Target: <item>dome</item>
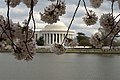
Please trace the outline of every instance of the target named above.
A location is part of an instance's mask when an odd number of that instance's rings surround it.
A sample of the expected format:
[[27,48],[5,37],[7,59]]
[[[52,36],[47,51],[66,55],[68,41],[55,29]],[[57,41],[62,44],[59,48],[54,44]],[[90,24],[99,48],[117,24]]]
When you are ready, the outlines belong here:
[[49,24],[45,26],[46,27],[41,30],[44,31],[57,31],[55,30],[60,31],[58,30],[63,31],[67,31],[68,27],[62,22],[58,21],[57,23]]
[[[57,43],[61,44],[67,32],[68,28],[63,22],[58,21],[57,23],[50,24],[46,25],[40,32],[39,31],[35,37],[37,38],[35,39],[39,39],[40,36],[43,36],[44,40],[44,44],[47,45],[51,45],[55,43]],[[69,30],[67,37],[73,39],[74,37],[74,32],[76,31],[72,30]]]

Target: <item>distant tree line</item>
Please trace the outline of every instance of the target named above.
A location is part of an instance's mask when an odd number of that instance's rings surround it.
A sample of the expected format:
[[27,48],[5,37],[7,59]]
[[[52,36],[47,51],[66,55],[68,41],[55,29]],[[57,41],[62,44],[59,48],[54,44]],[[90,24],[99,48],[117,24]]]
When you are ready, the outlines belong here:
[[39,46],[44,46],[44,37],[42,36],[40,36],[39,39],[36,40],[36,44]]
[[91,46],[90,41],[89,42],[90,37],[87,36],[83,33],[78,32],[76,38],[77,36],[78,46]]

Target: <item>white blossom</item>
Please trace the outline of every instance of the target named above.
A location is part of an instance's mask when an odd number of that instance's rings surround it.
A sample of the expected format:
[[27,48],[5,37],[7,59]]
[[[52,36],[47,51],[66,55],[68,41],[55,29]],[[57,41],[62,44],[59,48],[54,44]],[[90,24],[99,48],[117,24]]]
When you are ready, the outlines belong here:
[[14,24],[12,28],[13,32],[14,38],[19,39],[17,38],[22,39],[23,38],[22,35],[23,37],[22,28],[19,24],[18,22],[18,24]]
[[[27,25],[26,27],[26,23],[22,28],[19,23],[13,23],[12,20],[9,20],[9,25],[8,23],[8,19],[5,20],[3,16],[0,16],[0,48],[3,49],[8,49],[7,45],[6,45],[7,43],[5,42],[9,41],[11,42],[11,46],[12,46],[14,52],[13,53],[18,60],[23,60],[23,59],[27,61],[32,60],[33,57],[32,57],[35,53],[35,44],[36,44],[34,39],[33,38],[33,30],[31,29],[26,29]],[[12,43],[11,41],[12,39]]]
[[[119,30],[118,29],[119,27],[114,25],[116,25],[116,22],[113,16],[111,16],[113,15],[109,13],[107,14],[103,14],[100,19],[100,24],[106,32],[110,32],[113,34],[117,33],[115,32]],[[111,31],[112,29],[112,32]]]
[[58,55],[64,54],[66,49],[63,47],[63,45],[56,43],[54,43],[51,48],[51,52],[52,52]]
[[74,39],[66,38],[64,44],[65,46],[69,46],[74,48],[74,47],[78,45],[77,39]]
[[5,21],[3,16],[1,14],[0,16],[0,39],[2,40],[7,38],[5,34],[4,33],[3,29],[4,29],[6,28],[2,26],[5,26]]
[[94,25],[98,19],[98,18],[95,13],[96,12],[94,12],[91,10],[89,10],[89,14],[85,14],[87,15],[84,17],[83,16],[83,21],[84,21],[86,25]]
[[104,1],[102,0],[90,0],[91,6],[95,8],[99,8],[100,7],[102,2]]
[[100,32],[99,32],[95,33],[95,34],[91,36],[90,43],[97,48],[101,48],[103,44],[101,40],[102,40],[102,36]]
[[6,45],[7,45],[6,42],[7,41],[0,41],[0,50],[4,50]]
[[[22,0],[23,3],[29,8],[31,8],[31,2],[32,0]],[[33,1],[32,5],[35,6],[37,4],[38,0],[34,0]]]
[[[17,48],[16,46],[16,51],[13,52],[13,56],[14,55],[16,59],[21,60],[28,60],[26,61],[32,60],[33,57],[32,57],[36,52],[36,44],[34,40],[31,40],[26,43],[25,42],[21,40],[17,40],[16,42]],[[27,48],[26,46],[27,43]]]
[[12,49],[11,45],[6,45],[4,49],[7,50],[11,50]]
[[15,7],[20,4],[21,0],[5,0],[5,2],[10,1],[10,6],[14,8]]
[[[12,38],[13,35],[11,30],[12,24],[13,24],[11,20],[9,21],[9,25],[8,27],[8,22],[6,18],[6,21],[2,15],[0,15],[0,38],[4,39],[8,39],[8,35],[10,37],[11,36]],[[11,34],[10,35],[10,33],[11,33]],[[7,35],[6,36],[6,34],[7,34]]]
[[65,7],[66,9],[65,2],[64,1],[60,1],[58,4],[54,4],[50,5],[44,9],[44,13],[42,13],[44,14],[40,13],[41,17],[41,20],[45,22],[45,23],[49,23],[50,24],[55,23],[59,20],[59,16],[63,16],[61,15],[65,14]]
[[108,13],[109,14],[105,14],[101,15],[100,21],[99,21],[101,26],[103,26],[103,28],[106,27],[113,26],[115,22],[114,18],[112,14]]

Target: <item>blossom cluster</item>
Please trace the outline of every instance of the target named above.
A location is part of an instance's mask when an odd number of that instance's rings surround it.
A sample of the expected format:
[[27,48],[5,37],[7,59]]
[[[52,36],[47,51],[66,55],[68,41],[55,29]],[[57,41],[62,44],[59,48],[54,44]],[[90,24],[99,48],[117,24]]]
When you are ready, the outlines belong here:
[[29,47],[26,47],[26,43],[22,40],[18,39],[20,40],[17,40],[15,44],[17,45],[16,49],[14,50],[17,50],[13,52],[13,56],[14,55],[16,59],[20,60],[24,60],[23,59],[27,61],[32,60],[33,56],[34,54],[35,56],[36,51],[35,47],[36,47],[35,39],[34,41],[33,39],[27,42],[27,46]]
[[[100,7],[104,0],[90,0],[90,3],[93,8],[99,8]],[[117,2],[118,4],[120,10],[120,0],[108,0],[106,1]]]
[[11,47],[12,46],[14,53],[14,54],[18,60],[23,60],[21,59],[27,60],[27,61],[32,59],[33,54],[35,54],[35,42],[32,35],[33,35],[33,30],[29,29],[27,31],[26,27],[28,26],[24,25],[23,27],[18,24],[20,23],[14,23],[10,20],[9,22],[8,19],[6,21],[2,15],[0,15],[0,47],[1,49],[5,49],[6,45],[7,47],[7,42],[10,42]]
[[95,13],[95,12],[92,11],[92,10],[88,10],[90,11],[85,15],[87,16],[83,17],[83,21],[84,21],[86,25],[94,25],[98,19],[98,18]]
[[65,2],[63,1],[59,1],[58,3],[50,5],[44,9],[44,13],[42,13],[44,14],[40,13],[41,17],[41,20],[45,22],[45,23],[49,23],[50,24],[55,23],[59,20],[59,16],[63,16],[61,15],[65,14],[65,7],[66,9]]
[[101,48],[103,44],[101,40],[102,40],[102,36],[100,32],[99,32],[95,33],[95,34],[91,36],[90,41],[91,44],[97,48]]
[[6,41],[2,41],[4,40],[0,41],[0,50],[4,50],[7,44]]
[[[31,2],[32,0],[5,0],[5,2],[10,2],[10,6],[14,8],[15,7],[21,3],[19,2],[23,2],[29,9],[31,6]],[[35,6],[37,4],[38,0],[33,0],[32,7],[33,6]]]
[[95,8],[99,8],[101,5],[102,2],[103,4],[103,0],[90,0],[91,6]]
[[64,44],[65,46],[69,46],[74,48],[74,47],[78,45],[77,39],[74,39],[66,38]]
[[106,32],[112,32],[110,33],[115,34],[119,29],[119,23],[117,26],[116,23],[115,19],[112,14],[108,13],[109,14],[103,14],[101,17],[99,23],[100,21],[100,24]]
[[66,50],[62,44],[54,43],[51,48],[51,52],[56,53],[54,54],[60,55],[64,53],[65,53]]
[[64,47],[63,44],[54,43],[51,48],[51,52],[52,52],[58,55],[64,54],[66,50],[65,47],[66,46],[74,48],[74,47],[78,45],[77,40],[78,39],[75,39],[65,38],[64,43]]

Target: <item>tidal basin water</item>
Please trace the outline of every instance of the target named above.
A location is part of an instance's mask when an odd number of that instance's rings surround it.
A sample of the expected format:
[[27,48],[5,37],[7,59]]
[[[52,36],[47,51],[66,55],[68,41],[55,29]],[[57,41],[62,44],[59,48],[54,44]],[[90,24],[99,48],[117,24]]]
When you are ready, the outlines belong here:
[[35,57],[32,61],[28,62],[24,61],[19,61],[15,59],[14,59],[13,55],[5,53],[6,54],[2,53],[1,55],[0,53],[0,80],[120,80],[120,56],[115,55],[111,56],[106,56],[87,54],[66,54],[58,56],[59,55],[51,54],[39,54],[35,55]]

